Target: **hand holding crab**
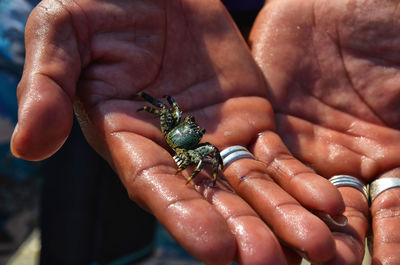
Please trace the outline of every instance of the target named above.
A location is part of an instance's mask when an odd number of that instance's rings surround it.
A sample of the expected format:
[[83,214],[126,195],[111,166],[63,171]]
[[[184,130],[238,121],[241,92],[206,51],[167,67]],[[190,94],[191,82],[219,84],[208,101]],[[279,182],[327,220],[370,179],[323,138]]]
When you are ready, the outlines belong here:
[[183,170],[191,164],[196,163],[197,165],[194,171],[187,181],[188,184],[203,168],[203,163],[206,158],[212,157],[213,171],[213,176],[212,180],[214,186],[217,179],[218,170],[221,165],[222,168],[222,159],[218,150],[213,144],[207,142],[200,144],[199,143],[206,130],[199,127],[195,122],[195,118],[192,116],[185,117],[183,122],[181,122],[181,111],[175,100],[169,96],[165,96],[172,108],[168,108],[163,103],[143,92],[137,94],[160,109],[156,109],[152,107],[145,106],[137,110],[138,111],[144,110],[160,117],[161,130],[168,144],[173,150],[175,153],[174,159],[178,167],[177,173]]
[[[304,252],[310,259],[318,262],[325,261],[332,257],[334,250],[332,235],[326,226],[306,208],[327,212],[333,215],[342,213],[342,200],[336,189],[292,157],[275,131],[274,114],[266,98],[265,81],[247,47],[220,1],[209,0],[195,1],[153,1],[143,0],[99,1],[89,0],[80,2],[79,6],[73,1],[62,2],[43,0],[33,12],[27,24],[26,62],[23,76],[18,89],[19,121],[12,140],[13,154],[26,159],[37,160],[49,157],[60,147],[68,136],[72,123],[74,110],[78,117],[83,131],[89,142],[115,169],[131,198],[154,215],[190,254],[208,264],[229,264],[234,258],[245,264],[287,264],[285,254],[277,237],[295,249]],[[184,187],[182,178],[175,175],[176,166],[160,142],[165,140],[151,122],[139,117],[132,106],[131,95],[144,90],[175,96],[188,112],[193,113],[206,129],[211,128],[203,138],[221,148],[239,144],[251,150],[257,159],[238,160],[226,167],[223,172],[236,193],[213,187]],[[180,113],[172,104],[171,115],[164,115],[165,129],[170,135],[171,147],[177,149],[182,139],[189,139],[190,143],[184,148],[180,157],[185,165],[210,154],[214,159],[215,169],[220,162],[214,148],[208,146],[207,151],[195,152],[202,130],[196,129],[196,137],[174,137],[189,124],[190,119],[180,127],[176,120]],[[281,188],[270,178],[280,181]],[[190,150],[197,154],[192,156],[188,154]]]

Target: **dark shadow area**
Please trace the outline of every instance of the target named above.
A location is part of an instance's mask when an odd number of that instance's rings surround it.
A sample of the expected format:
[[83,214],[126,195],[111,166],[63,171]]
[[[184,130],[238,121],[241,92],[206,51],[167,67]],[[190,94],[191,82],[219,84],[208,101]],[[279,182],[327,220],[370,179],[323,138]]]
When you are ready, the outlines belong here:
[[41,208],[42,251],[40,264],[45,265],[70,265],[89,264],[95,260],[100,264],[106,264],[118,258],[132,255],[135,251],[148,250],[146,254],[150,254],[154,233],[154,218],[130,200],[118,177],[109,166],[87,143],[80,130],[79,125],[75,122],[71,135],[62,148],[52,157],[45,161],[44,180]]

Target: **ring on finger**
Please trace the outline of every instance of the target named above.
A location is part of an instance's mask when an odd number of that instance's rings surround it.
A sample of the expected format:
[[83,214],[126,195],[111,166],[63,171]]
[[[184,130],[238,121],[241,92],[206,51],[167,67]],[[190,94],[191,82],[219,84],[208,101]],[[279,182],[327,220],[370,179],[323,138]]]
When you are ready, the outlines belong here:
[[400,178],[382,178],[374,181],[370,184],[370,188],[369,192],[371,201],[371,204],[375,199],[375,198],[383,192],[389,189],[397,187],[400,187]]
[[231,146],[226,148],[220,152],[223,162],[223,166],[225,167],[236,160],[244,158],[248,158],[255,159],[253,155],[245,147],[237,145],[233,146]]
[[368,186],[356,178],[352,176],[348,175],[336,175],[332,177],[329,180],[334,186],[339,187],[352,187],[357,189],[364,195],[367,200],[368,201],[369,201],[369,197]]

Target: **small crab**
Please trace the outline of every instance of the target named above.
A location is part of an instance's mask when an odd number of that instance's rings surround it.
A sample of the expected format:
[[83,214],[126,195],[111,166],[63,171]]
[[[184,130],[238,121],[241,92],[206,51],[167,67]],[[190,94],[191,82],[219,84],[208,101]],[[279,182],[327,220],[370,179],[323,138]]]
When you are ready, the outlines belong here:
[[167,100],[171,107],[169,108],[164,104],[158,100],[143,92],[137,94],[158,108],[148,106],[144,106],[136,111],[144,110],[160,117],[161,130],[168,144],[175,153],[174,159],[178,167],[177,174],[183,170],[188,166],[192,164],[198,164],[188,179],[186,184],[190,182],[203,168],[203,163],[212,159],[213,169],[213,175],[212,180],[214,186],[216,181],[219,167],[223,165],[219,150],[212,144],[207,142],[199,144],[205,131],[206,130],[197,125],[193,116],[186,116],[181,123],[182,113],[176,101],[171,96],[164,96]]

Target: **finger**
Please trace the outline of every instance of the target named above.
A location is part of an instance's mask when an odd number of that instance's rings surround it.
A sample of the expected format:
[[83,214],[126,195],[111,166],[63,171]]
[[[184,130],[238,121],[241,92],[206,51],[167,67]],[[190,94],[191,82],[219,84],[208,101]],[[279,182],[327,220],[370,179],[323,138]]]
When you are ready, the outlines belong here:
[[[400,229],[400,188],[394,188],[383,191],[372,203],[371,210],[372,220],[373,242],[372,264],[400,264],[400,252],[398,251],[400,248],[400,235],[398,232]],[[399,177],[400,173],[400,168],[397,168],[382,175],[381,177]]]
[[288,264],[285,259],[285,254],[282,249],[279,242],[274,234],[249,205],[241,198],[234,193],[222,189],[198,186],[198,190],[210,203],[214,205],[218,212],[225,218],[226,222],[234,235],[237,243],[237,255],[236,260],[241,264]]
[[267,131],[259,135],[254,147],[254,155],[266,165],[266,171],[280,186],[297,200],[305,207],[311,209],[329,214],[333,217],[341,215],[344,209],[344,204],[340,194],[336,188],[326,179],[318,175],[308,167],[293,157],[280,138],[277,134],[271,131]]
[[236,192],[250,204],[255,210],[266,222],[280,239],[293,248],[301,255],[314,262],[322,262],[327,261],[333,257],[335,250],[333,238],[327,226],[318,218],[302,207],[297,201],[278,186],[267,174],[265,165],[261,162],[250,159],[241,159],[233,162],[224,169],[224,173]]
[[336,251],[334,258],[327,263],[330,265],[344,265],[361,264],[364,256],[365,244],[365,238],[369,228],[369,211],[368,202],[364,195],[357,189],[350,187],[340,187],[338,188],[341,193],[345,203],[346,207],[344,214],[347,218],[348,222],[346,226],[342,228],[334,228],[333,233],[335,239]]
[[50,2],[43,1],[32,12],[26,25],[26,58],[24,72],[18,88],[18,102],[19,106],[18,119],[18,124],[14,132],[11,144],[12,151],[16,156],[31,160],[38,160],[46,158],[56,151],[63,143],[68,135],[72,125],[73,116],[72,101],[74,97],[76,83],[82,66],[81,57],[73,26],[73,22],[69,12],[60,2]]

